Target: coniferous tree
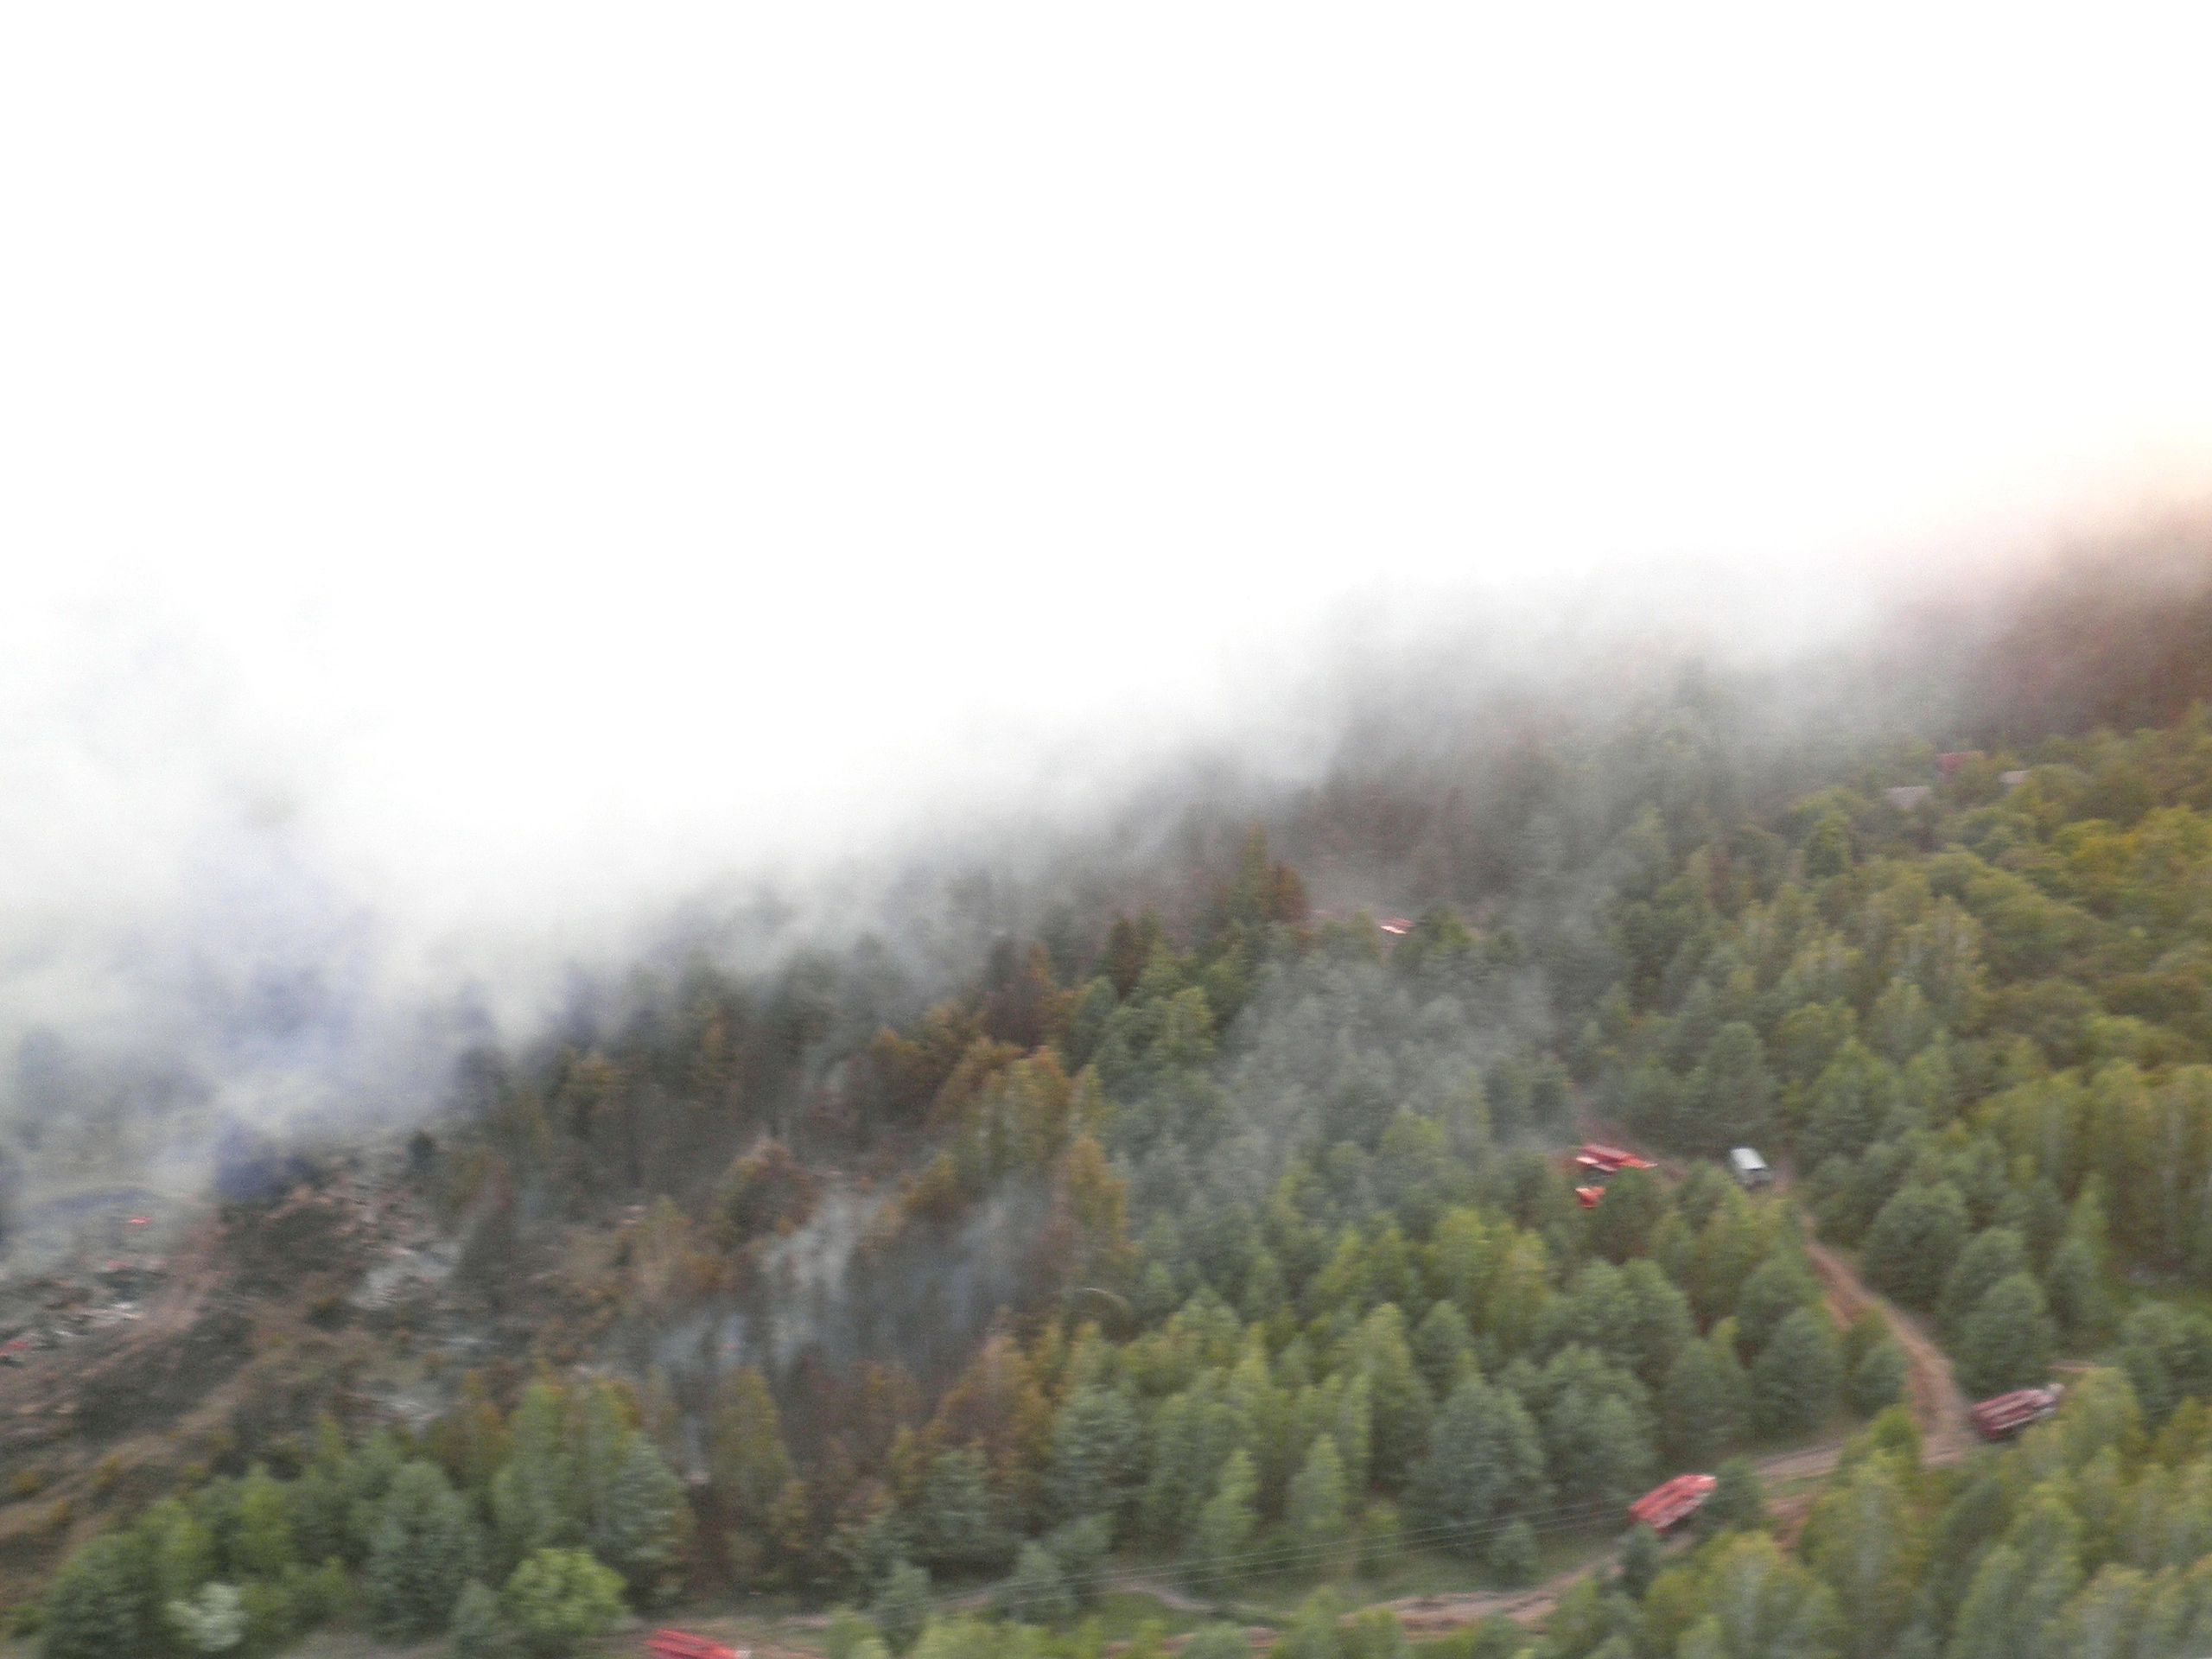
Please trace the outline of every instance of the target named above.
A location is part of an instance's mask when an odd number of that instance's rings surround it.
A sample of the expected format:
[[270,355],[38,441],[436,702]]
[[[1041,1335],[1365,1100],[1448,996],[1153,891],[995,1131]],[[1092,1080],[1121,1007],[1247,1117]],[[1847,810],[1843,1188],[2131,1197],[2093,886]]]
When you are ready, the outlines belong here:
[[1504,1526],[1490,1546],[1488,1554],[1491,1569],[1499,1583],[1507,1589],[1522,1586],[1534,1581],[1541,1563],[1539,1544],[1533,1529],[1525,1517],[1516,1517]]
[[906,1654],[920,1637],[931,1612],[931,1579],[925,1567],[900,1560],[887,1575],[870,1612],[893,1654]]
[[1886,1338],[1872,1344],[1852,1369],[1847,1385],[1847,1402],[1852,1412],[1868,1418],[1904,1399],[1910,1381],[1910,1361],[1901,1345]]
[[1964,1321],[1959,1341],[1959,1376],[1961,1386],[1974,1397],[1985,1397],[2042,1382],[2047,1374],[2054,1334],[2042,1289],[2027,1272],[2017,1272],[1993,1285]]
[[1076,1389],[1055,1418],[1046,1487],[1052,1513],[1067,1521],[1093,1515],[1114,1518],[1125,1508],[1137,1468],[1141,1431],[1133,1414],[1118,1393],[1093,1384]]
[[1664,1544],[1652,1527],[1640,1523],[1632,1528],[1621,1549],[1616,1581],[1623,1592],[1634,1599],[1642,1599],[1664,1564]]
[[1528,1411],[1513,1394],[1470,1376],[1456,1386],[1433,1423],[1428,1451],[1419,1466],[1409,1492],[1420,1527],[1452,1529],[1442,1547],[1475,1553],[1479,1548],[1478,1533],[1514,1513],[1541,1507],[1549,1498],[1540,1439]]
[[981,1451],[970,1447],[937,1453],[929,1465],[918,1512],[914,1517],[918,1549],[927,1565],[959,1569],[981,1567],[1003,1559],[1004,1541],[994,1516],[994,1507]]
[[415,1640],[443,1630],[463,1585],[478,1571],[479,1548],[475,1526],[465,1499],[454,1493],[436,1465],[419,1459],[400,1469],[383,1504],[363,1588],[372,1619],[380,1633]]
[[1910,1307],[1932,1308],[1967,1238],[1969,1215],[1963,1198],[1949,1181],[1926,1185],[1906,1185],[1881,1208],[1867,1234],[1861,1254],[1868,1281]]
[[1708,1530],[1762,1530],[1768,1523],[1764,1484],[1754,1465],[1747,1459],[1738,1457],[1725,1461],[1716,1472],[1716,1486],[1699,1514],[1699,1523]]
[[460,1594],[453,1615],[450,1650],[454,1659],[510,1659],[518,1643],[501,1609],[498,1596],[480,1580],[471,1580]]
[[1717,1338],[1694,1340],[1683,1345],[1669,1371],[1661,1400],[1662,1425],[1666,1445],[1674,1459],[1694,1467],[1707,1465],[1742,1433],[1747,1395],[1747,1382],[1728,1341]]
[[1824,1309],[1802,1306],[1785,1319],[1751,1371],[1751,1405],[1754,1423],[1762,1433],[1771,1435],[1802,1433],[1816,1429],[1834,1409],[1840,1381],[1840,1359],[1832,1325]]
[[526,1388],[510,1421],[510,1456],[492,1483],[492,1506],[499,1563],[506,1571],[537,1549],[570,1545],[582,1540],[585,1497],[568,1393],[556,1383],[541,1378]]
[[682,1484],[644,1434],[632,1432],[604,1498],[588,1541],[594,1555],[621,1574],[635,1595],[647,1592],[679,1563],[691,1535],[693,1518]]
[[1184,1659],[1251,1659],[1251,1644],[1243,1630],[1235,1624],[1217,1622],[1202,1626],[1191,1636],[1182,1649]]
[[994,1593],[994,1605],[1005,1617],[1025,1624],[1055,1626],[1065,1624],[1074,1617],[1077,1603],[1062,1567],[1051,1551],[1037,1542],[1027,1542],[1018,1550],[1014,1571]]
[[1185,1551],[1185,1573],[1193,1588],[1202,1593],[1219,1593],[1235,1581],[1240,1569],[1236,1558],[1246,1553],[1257,1524],[1254,1504],[1256,1480],[1249,1454],[1240,1448],[1232,1454],[1224,1466],[1213,1497],[1203,1507]]
[[237,1586],[211,1580],[188,1599],[173,1599],[164,1605],[162,1620],[172,1637],[188,1651],[198,1653],[223,1653],[237,1648],[246,1639],[251,1624],[244,1597]]
[[734,1526],[758,1540],[768,1535],[774,1507],[792,1477],[792,1465],[783,1436],[779,1413],[765,1379],[757,1369],[745,1366],[726,1379],[710,1433],[709,1466],[716,1496]]
[[92,1541],[73,1554],[57,1573],[46,1598],[40,1650],[46,1659],[115,1659],[115,1656],[146,1652],[149,1645],[144,1612],[152,1583],[151,1566],[138,1541],[126,1535],[112,1535]]
[[1340,1457],[1330,1436],[1317,1435],[1299,1472],[1291,1484],[1286,1527],[1287,1544],[1296,1570],[1329,1576],[1348,1538],[1347,1497]]
[[1433,1404],[1416,1368],[1406,1334],[1404,1316],[1396,1305],[1385,1302],[1363,1320],[1354,1340],[1368,1385],[1371,1429],[1370,1478],[1379,1484],[1392,1488],[1400,1483],[1426,1443]]
[[1962,1250],[1946,1277],[1937,1309],[1939,1322],[1947,1332],[1955,1334],[1987,1291],[2001,1280],[2030,1268],[2024,1240],[2014,1230],[1995,1225],[1975,1236]]

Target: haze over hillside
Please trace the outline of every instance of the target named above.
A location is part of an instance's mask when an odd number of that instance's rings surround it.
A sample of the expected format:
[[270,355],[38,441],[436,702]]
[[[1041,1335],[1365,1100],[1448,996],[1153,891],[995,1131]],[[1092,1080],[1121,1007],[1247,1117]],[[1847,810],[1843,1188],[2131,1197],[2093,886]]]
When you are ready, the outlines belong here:
[[2202,1659],[2212,1644],[2212,257],[2197,208],[2212,132],[2200,18],[1959,10],[1033,7],[474,8],[35,10],[0,34],[0,1659],[423,1652],[494,1659],[632,1649],[664,1618],[777,1659]]

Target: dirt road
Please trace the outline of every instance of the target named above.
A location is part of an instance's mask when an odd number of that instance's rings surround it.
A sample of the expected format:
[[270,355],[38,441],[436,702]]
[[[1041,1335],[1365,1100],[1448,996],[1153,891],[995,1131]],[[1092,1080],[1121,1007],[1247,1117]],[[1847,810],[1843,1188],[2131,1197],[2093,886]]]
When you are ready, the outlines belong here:
[[1924,1460],[1934,1465],[1961,1461],[1977,1443],[1967,1414],[1968,1403],[1956,1383],[1949,1361],[1921,1323],[1868,1288],[1838,1253],[1815,1240],[1808,1240],[1808,1254],[1839,1322],[1847,1324],[1870,1306],[1880,1311],[1908,1359],[1910,1402],[1923,1436]]

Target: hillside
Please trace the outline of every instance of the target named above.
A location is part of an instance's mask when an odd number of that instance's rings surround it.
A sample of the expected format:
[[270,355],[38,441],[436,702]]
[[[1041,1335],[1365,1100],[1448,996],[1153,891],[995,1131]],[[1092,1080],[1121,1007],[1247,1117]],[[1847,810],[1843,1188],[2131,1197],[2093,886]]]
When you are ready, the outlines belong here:
[[[894,940],[830,942],[746,970],[689,950],[594,991],[531,1043],[472,1053],[436,1121],[358,1146],[235,1146],[205,1203],[124,1188],[40,1198],[41,1259],[0,1281],[0,1586],[45,1652],[281,1650],[318,1626],[483,1652],[520,1629],[550,1649],[624,1608],[809,1617],[843,1603],[874,1620],[775,1627],[798,1645],[1071,1656],[1228,1609],[1301,1655],[1381,1656],[1410,1632],[1472,1658],[1929,1653],[2095,1653],[2112,1630],[2177,1659],[2204,1644],[2212,1427],[2212,721],[2186,706],[2126,734],[2093,727],[1955,750],[1838,716],[1792,749],[1745,683],[1664,682],[1607,718],[1399,757],[1354,745],[1328,780],[1269,803],[1201,798],[1148,850],[947,887],[947,911],[993,942],[950,978]],[[1968,1446],[1947,1373],[1972,1397],[2046,1379],[2058,1364],[2072,1382],[2062,1416],[2005,1452]],[[1679,1471],[1720,1476],[1690,1548],[1622,1533],[1627,1502]],[[1604,1123],[1663,1157],[1580,1203],[1565,1150]],[[1786,1179],[1747,1194],[1717,1160],[1732,1145],[1764,1147]]]

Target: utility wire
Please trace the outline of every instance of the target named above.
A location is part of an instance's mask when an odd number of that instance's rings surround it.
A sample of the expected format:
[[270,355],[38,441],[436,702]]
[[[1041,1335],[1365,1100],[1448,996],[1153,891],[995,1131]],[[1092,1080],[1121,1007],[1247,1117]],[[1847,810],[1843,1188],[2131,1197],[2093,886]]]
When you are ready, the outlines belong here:
[[[1516,1523],[1525,1522],[1533,1531],[1549,1532],[1567,1529],[1620,1510],[1612,1500],[1589,1500],[1478,1522],[1447,1522],[1401,1532],[1397,1538],[1402,1546],[1460,1540],[1472,1542],[1500,1535]],[[1193,1564],[1214,1572],[1239,1568],[1249,1572],[1276,1569],[1326,1559],[1351,1547],[1348,1541],[1322,1545],[1278,1546],[1224,1556],[1193,1558]],[[1124,1569],[1103,1569],[1089,1573],[1064,1575],[1063,1582],[1071,1592],[1131,1580],[1132,1575]],[[931,1606],[972,1601],[973,1592],[931,1598]],[[1001,1599],[1016,1608],[1033,1598],[1006,1598],[1001,1591]],[[1147,1569],[1146,1577],[1165,1569]]]

